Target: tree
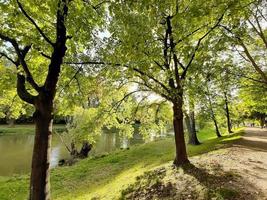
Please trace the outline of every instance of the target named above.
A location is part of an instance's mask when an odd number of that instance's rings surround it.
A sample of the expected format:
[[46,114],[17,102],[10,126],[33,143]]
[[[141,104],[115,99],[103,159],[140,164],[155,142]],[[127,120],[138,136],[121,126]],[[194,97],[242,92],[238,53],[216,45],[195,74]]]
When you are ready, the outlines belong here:
[[[17,58],[15,59],[12,51],[7,53],[13,55],[11,56],[3,53],[4,57],[11,61],[16,66],[19,71],[21,66],[24,73],[20,72],[17,73],[17,92],[19,97],[24,101],[35,106],[34,118],[36,127],[35,132],[35,137],[32,161],[32,165],[30,187],[30,199],[50,199],[50,178],[49,174],[50,158],[51,136],[52,132],[53,110],[53,101],[55,96],[57,84],[61,66],[67,49],[66,46],[67,36],[65,24],[65,21],[68,14],[68,1],[60,0],[58,3],[56,14],[56,41],[52,42],[29,15],[19,1],[16,2],[20,10],[27,19],[32,23],[39,33],[48,44],[52,46],[51,60],[45,82],[42,86],[39,86],[34,79],[27,62],[26,57],[33,45],[31,44],[19,41],[8,34],[8,32],[4,33],[0,33],[0,37],[3,41],[11,44],[15,52]],[[26,90],[25,79],[38,94],[34,95],[31,94]]]
[[[50,164],[50,152],[52,132],[52,126],[54,111],[53,105],[56,93],[56,89],[59,78],[64,57],[66,57],[67,47],[68,45],[68,58],[73,61],[73,56],[80,55],[85,52],[90,53],[90,45],[92,37],[92,32],[96,24],[101,24],[101,14],[104,12],[100,5],[96,6],[84,1],[78,1],[74,2],[70,0],[47,1],[42,2],[37,5],[35,1],[28,1],[23,3],[18,0],[1,2],[0,7],[1,16],[0,23],[3,28],[0,33],[1,57],[15,65],[17,69],[17,92],[19,97],[24,101],[34,106],[35,110],[33,117],[35,122],[35,137],[32,161],[32,166],[30,184],[30,199],[50,199],[50,172],[49,168]],[[77,35],[78,28],[81,34]],[[98,17],[93,17],[96,12]],[[77,26],[82,24],[82,28]]]
[[[144,90],[134,89],[130,83],[119,80],[117,75],[115,81],[112,76],[108,76],[104,73],[99,73],[95,78],[90,80],[90,92],[88,86],[88,82],[80,86],[84,88],[83,93],[88,93],[88,98],[83,100],[88,102],[83,104],[87,106],[75,106],[75,110],[72,114],[72,118],[67,125],[67,132],[61,137],[69,152],[72,153],[73,148],[79,146],[86,142],[94,145],[98,136],[105,130],[109,129],[116,130],[120,136],[127,138],[131,138],[136,130],[145,138],[150,138],[152,134],[157,135],[162,129],[168,125],[170,121],[169,112],[169,104],[161,99],[154,100],[148,99],[151,94],[150,92]],[[79,152],[76,148],[74,152]],[[69,143],[64,141],[70,141]],[[105,78],[101,77],[104,75]]]
[[248,118],[257,118],[260,122],[260,126],[263,127],[265,123],[265,119],[267,111],[266,100],[267,94],[266,85],[262,83],[254,82],[250,80],[243,79],[241,83],[241,87],[239,91],[238,96],[240,100],[239,106],[243,106],[242,107],[244,111],[243,115],[244,115]]
[[[170,0],[163,2],[155,1],[149,2],[145,1],[113,4],[110,8],[111,17],[112,19],[110,32],[113,37],[114,45],[108,52],[114,54],[113,63],[120,63],[116,67],[121,66],[121,71],[124,71],[129,77],[133,77],[133,81],[137,83],[139,87],[148,89],[159,95],[173,104],[173,123],[175,135],[176,157],[173,163],[177,166],[185,164],[189,162],[187,156],[184,137],[183,116],[183,103],[184,81],[191,66],[201,47],[202,42],[220,23],[229,5],[224,5],[225,2],[201,1],[195,3],[187,2],[175,2]],[[217,9],[210,9],[214,3]]]
[[228,17],[223,24],[221,24],[222,29],[227,37],[231,38],[229,42],[234,45],[234,51],[238,53],[241,58],[246,62],[250,63],[254,69],[256,73],[260,74],[260,81],[267,84],[267,77],[266,70],[264,66],[266,66],[266,58],[265,60],[267,50],[266,23],[267,22],[266,13],[264,9],[267,5],[266,1],[262,0],[257,0],[252,2],[246,2],[246,4],[241,4],[242,9],[235,11],[230,15]]

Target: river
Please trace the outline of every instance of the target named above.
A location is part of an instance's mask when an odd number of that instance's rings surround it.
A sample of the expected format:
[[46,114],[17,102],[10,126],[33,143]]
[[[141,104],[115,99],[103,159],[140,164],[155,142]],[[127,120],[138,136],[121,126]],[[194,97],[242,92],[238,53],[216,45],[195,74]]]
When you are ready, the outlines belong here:
[[[22,174],[29,173],[30,169],[32,153],[34,139],[34,135],[25,134],[27,135],[13,134],[15,135],[4,135],[0,136],[0,176],[8,176],[16,174]],[[92,156],[99,155],[113,151],[117,149],[124,148],[136,144],[145,142],[139,134],[134,134],[134,137],[130,139],[120,137],[117,133],[110,132],[108,133],[102,133],[97,140],[97,141],[92,150],[89,154]],[[53,134],[52,144],[51,161],[51,168],[57,166],[59,160],[69,158],[69,154],[65,147],[62,143],[58,135]]]

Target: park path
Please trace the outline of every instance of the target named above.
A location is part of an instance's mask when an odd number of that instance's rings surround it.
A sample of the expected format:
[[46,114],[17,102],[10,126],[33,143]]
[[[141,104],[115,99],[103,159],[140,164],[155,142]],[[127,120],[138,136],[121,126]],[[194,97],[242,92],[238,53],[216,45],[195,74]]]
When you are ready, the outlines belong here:
[[247,190],[251,190],[247,193],[255,193],[257,200],[267,200],[267,129],[262,129],[252,127],[254,128],[246,128],[245,131],[246,134],[240,139],[236,141],[229,147],[225,149],[221,149],[196,158],[196,162],[217,163],[226,171],[231,171],[241,176],[243,181],[244,180],[249,183]]
[[263,195],[263,199],[267,200],[267,129],[253,128],[246,128],[245,131],[246,134],[239,140],[235,142],[231,148],[230,158],[236,162],[236,166],[229,166],[232,168],[239,169],[239,173],[256,187],[260,189]]

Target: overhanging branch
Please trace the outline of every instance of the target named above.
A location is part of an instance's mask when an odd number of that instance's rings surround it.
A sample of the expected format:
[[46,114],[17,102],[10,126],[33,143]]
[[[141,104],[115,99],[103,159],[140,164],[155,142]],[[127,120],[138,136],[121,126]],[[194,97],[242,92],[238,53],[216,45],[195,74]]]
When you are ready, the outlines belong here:
[[37,24],[33,19],[33,18],[30,17],[25,10],[22,5],[19,1],[20,0],[17,0],[17,3],[20,9],[24,15],[35,27],[41,35],[45,40],[46,41],[53,46],[54,46],[54,43],[48,38]]

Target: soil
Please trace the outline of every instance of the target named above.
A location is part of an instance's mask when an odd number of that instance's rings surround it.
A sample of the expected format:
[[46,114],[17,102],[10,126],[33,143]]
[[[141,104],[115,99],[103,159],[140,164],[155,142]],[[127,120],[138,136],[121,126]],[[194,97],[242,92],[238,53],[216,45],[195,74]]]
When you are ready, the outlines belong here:
[[219,199],[250,200],[267,200],[267,129],[253,128],[248,128],[244,131],[247,133],[231,145],[224,149],[220,149],[212,152],[190,158],[191,164],[182,168],[176,169],[168,165],[153,171],[149,172],[138,178],[135,184],[131,185],[123,191],[121,199],[164,199],[203,200],[210,199],[215,200]]

